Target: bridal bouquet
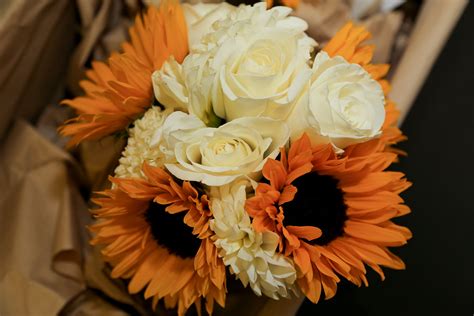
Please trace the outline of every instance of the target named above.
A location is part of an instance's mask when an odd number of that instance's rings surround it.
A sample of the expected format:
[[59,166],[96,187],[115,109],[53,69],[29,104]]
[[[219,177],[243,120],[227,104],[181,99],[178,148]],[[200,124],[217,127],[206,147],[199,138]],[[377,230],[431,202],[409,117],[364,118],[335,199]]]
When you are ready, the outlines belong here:
[[82,85],[86,95],[63,102],[78,111],[78,115],[61,127],[61,134],[71,136],[70,145],[116,133],[127,134],[128,140],[111,181],[113,185],[93,200],[99,207],[91,211],[98,220],[90,229],[95,234],[92,243],[103,245],[102,255],[113,266],[111,277],[128,279],[128,291],[152,299],[153,308],[159,303],[183,315],[193,304],[200,312],[202,303],[208,313],[212,313],[215,303],[225,307],[227,276],[239,280],[256,294],[275,299],[303,295],[313,302],[335,296],[338,282],[343,278],[358,286],[367,285],[366,268],[370,267],[384,278],[381,266],[402,270],[405,264],[386,247],[404,245],[411,236],[410,230],[391,222],[393,218],[410,213],[399,194],[411,185],[401,172],[385,171],[401,153],[391,146],[405,138],[396,126],[398,110],[386,96],[390,86],[384,78],[389,65],[371,63],[374,47],[363,43],[371,36],[366,30],[350,23],[343,27],[326,46],[321,47],[305,33],[307,22],[291,15],[291,9],[283,6],[268,9],[265,3],[235,7],[226,3],[188,5],[169,0],[138,17],[130,31],[130,42],[123,43],[123,52],[111,55],[107,63],[93,62]]

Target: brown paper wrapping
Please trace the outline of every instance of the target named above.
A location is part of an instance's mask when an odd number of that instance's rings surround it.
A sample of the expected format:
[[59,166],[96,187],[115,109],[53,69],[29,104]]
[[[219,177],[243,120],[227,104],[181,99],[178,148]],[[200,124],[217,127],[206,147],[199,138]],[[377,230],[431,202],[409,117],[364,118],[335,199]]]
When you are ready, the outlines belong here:
[[[308,22],[309,26],[307,33],[317,41],[322,46],[329,41],[336,32],[347,22],[352,20],[350,1],[340,0],[307,0],[301,2],[294,14],[304,19]],[[375,13],[360,21],[355,22],[366,26],[368,30],[372,33],[372,38],[369,42],[377,45],[373,59],[374,63],[385,63],[389,62],[393,43],[402,23],[403,15],[399,12],[392,11],[384,13]]]
[[74,9],[73,2],[68,0],[39,0],[35,1],[27,0],[1,0],[0,13],[0,63],[2,67],[0,73],[0,140],[4,135],[16,116],[32,121],[36,120],[41,111],[52,99],[56,91],[61,88],[60,83],[64,77],[68,59],[74,45]]
[[86,287],[82,273],[83,247],[88,237],[82,233],[81,225],[85,225],[89,217],[86,205],[70,175],[76,167],[70,156],[41,137],[33,128],[23,121],[17,121],[0,149],[0,172],[2,180],[0,184],[0,251],[1,255],[0,266],[0,315],[52,315],[58,312],[65,302]]
[[[0,315],[126,315],[132,311],[144,314],[150,313],[142,299],[128,295],[124,281],[109,279],[110,268],[101,261],[99,249],[88,246],[89,237],[84,227],[91,221],[85,201],[78,191],[79,183],[91,190],[104,189],[107,175],[112,173],[125,140],[110,137],[98,142],[86,142],[74,151],[82,167],[68,154],[44,139],[33,127],[22,121],[17,121],[0,146],[0,218]],[[68,87],[74,94],[80,94],[77,83],[83,78],[87,63],[91,58],[104,59],[113,51],[118,50],[135,13],[144,7],[139,0],[75,0],[82,36],[70,59],[74,42],[74,2],[67,0],[12,0],[0,2],[0,60],[4,66],[0,76],[0,139],[16,116],[34,120],[58,89],[62,90],[64,74],[67,68]],[[402,115],[407,112],[416,92],[467,1],[463,0],[434,0],[424,8],[399,68],[395,71],[393,96],[402,106]],[[309,21],[309,34],[323,45],[350,17],[350,0],[305,0],[295,14]],[[216,309],[216,314],[237,315],[242,313],[242,301],[246,302],[248,315],[294,315],[303,299],[273,301],[256,297],[249,290],[228,297],[227,310]],[[392,47],[403,17],[397,12],[373,14],[361,21],[374,35],[372,40],[377,46],[374,62],[389,62]],[[425,58],[418,75],[413,76],[413,63],[420,65],[420,58]],[[53,128],[49,128],[50,139],[58,140]],[[435,39],[434,32],[443,36]],[[429,25],[436,25],[436,32]]]
[[90,58],[98,60],[105,60],[112,52],[120,50],[121,44],[128,38],[128,28],[133,24],[133,19],[143,5],[137,0],[76,0],[77,10],[79,14],[80,22],[80,26],[82,37],[80,42],[77,46],[69,62],[67,80],[68,88],[76,95],[83,94],[78,82],[85,78],[86,64]]
[[[143,303],[128,295],[123,281],[109,279],[110,269],[101,259],[100,250],[89,245],[90,236],[85,227],[93,221],[84,198],[79,192],[77,184],[86,183],[86,178],[79,166],[70,155],[48,141],[26,122],[19,120],[14,125],[5,141],[0,148],[0,197],[0,252],[2,256],[0,262],[0,315],[54,315],[61,311],[61,315],[95,315],[99,311],[121,315],[121,306],[128,306],[133,310],[146,314]],[[83,295],[86,286],[96,290]],[[109,162],[105,158],[96,162]],[[103,144],[101,150],[108,149]]]

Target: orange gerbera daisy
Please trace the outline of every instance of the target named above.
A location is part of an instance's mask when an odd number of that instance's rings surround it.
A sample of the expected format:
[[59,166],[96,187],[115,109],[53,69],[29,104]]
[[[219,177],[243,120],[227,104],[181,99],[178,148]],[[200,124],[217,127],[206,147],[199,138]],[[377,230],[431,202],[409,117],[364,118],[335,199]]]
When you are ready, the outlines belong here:
[[384,151],[383,140],[377,139],[348,147],[343,155],[338,157],[330,144],[317,146],[313,148],[307,135],[303,135],[299,140],[292,144],[288,152],[282,149],[279,161],[270,159],[266,163],[263,169],[263,175],[270,183],[261,183],[257,186],[255,196],[247,200],[246,208],[253,220],[254,228],[259,231],[272,231],[280,235],[280,252],[292,257],[300,272],[298,283],[304,293],[312,302],[317,303],[323,290],[327,300],[335,295],[340,275],[359,286],[363,283],[367,286],[365,263],[385,278],[380,266],[403,270],[405,264],[386,247],[404,245],[411,236],[409,229],[394,224],[390,219],[409,213],[409,209],[398,194],[410,186],[402,173],[384,171],[397,157],[396,153]]
[[225,277],[225,266],[217,254],[217,250],[210,239],[212,232],[209,228],[210,213],[207,196],[199,193],[189,182],[183,182],[180,186],[164,169],[144,165],[143,169],[146,179],[126,179],[110,178],[116,187],[101,193],[102,197],[93,200],[101,207],[93,212],[101,221],[91,227],[92,231],[96,233],[91,243],[106,245],[102,251],[105,259],[113,265],[112,277],[131,278],[128,288],[131,293],[136,293],[145,288],[144,294],[145,298],[153,298],[153,309],[162,297],[167,308],[178,308],[178,314],[182,316],[193,303],[200,310],[201,298],[205,298],[207,312],[212,314],[214,302],[224,307],[226,290]]
[[[396,269],[404,269],[404,263],[389,251],[386,246],[402,246],[411,236],[411,232],[406,228],[394,224],[390,219],[409,213],[409,209],[398,195],[411,185],[401,173],[384,171],[402,152],[389,147],[405,138],[396,126],[399,112],[392,101],[386,100],[386,116],[381,137],[364,143],[348,146],[342,156],[338,156],[329,144],[312,148],[308,137],[304,135],[290,147],[288,153],[282,149],[279,161],[269,159],[263,168],[263,175],[270,182],[258,184],[255,196],[246,201],[246,209],[253,218],[253,224],[257,230],[271,230],[281,235],[280,251],[293,258],[300,271],[299,285],[311,302],[317,302],[323,290],[327,300],[335,294],[340,275],[359,286],[363,283],[367,285],[365,263],[384,278],[380,265]],[[376,65],[370,64],[375,46],[361,44],[371,36],[364,27],[357,27],[348,22],[323,49],[331,56],[340,55],[350,62],[360,64],[381,84],[386,95],[391,87],[384,78],[390,67],[384,64]]]
[[187,29],[183,12],[179,2],[175,0],[162,1],[159,8],[151,6],[143,17],[137,16],[134,26],[129,29],[131,41],[123,44],[124,52],[120,54],[116,53],[109,58],[108,64],[101,62],[92,62],[92,69],[86,72],[88,79],[79,83],[85,92],[84,96],[62,102],[75,109],[79,115],[68,121],[60,129],[61,135],[72,136],[69,145],[75,145],[86,139],[97,139],[125,128],[146,110],[152,104],[153,96],[151,76],[154,71],[161,68],[162,64],[172,54],[178,62],[182,62],[188,51]]

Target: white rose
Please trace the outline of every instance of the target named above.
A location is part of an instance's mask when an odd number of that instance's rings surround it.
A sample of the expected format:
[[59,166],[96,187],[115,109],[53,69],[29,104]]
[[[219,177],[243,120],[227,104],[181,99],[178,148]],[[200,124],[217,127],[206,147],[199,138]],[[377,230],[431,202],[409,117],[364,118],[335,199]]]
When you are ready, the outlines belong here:
[[188,93],[182,71],[182,66],[175,60],[173,56],[170,56],[168,60],[164,62],[161,69],[152,73],[152,80],[155,97],[165,108],[180,111],[188,111]]
[[[166,80],[154,80],[155,94],[158,100],[167,107],[171,106],[169,99],[175,99],[172,103],[177,104],[182,102],[187,103],[189,113],[195,114],[208,125],[213,126],[217,125],[217,117],[230,121],[239,117],[252,116],[263,116],[284,120],[288,115],[311,75],[311,68],[307,65],[316,42],[304,33],[307,28],[307,23],[301,19],[288,16],[292,9],[278,6],[266,11],[266,3],[259,3],[253,6],[241,6],[229,14],[227,19],[218,21],[212,24],[213,31],[203,37],[200,45],[195,45],[184,61],[179,74],[163,74],[166,70],[159,70],[161,77],[168,76]],[[163,83],[176,88],[167,90],[160,87]],[[160,92],[166,90],[166,95]]]
[[189,47],[191,48],[200,42],[203,36],[212,30],[211,27],[214,22],[223,19],[225,19],[230,12],[236,9],[236,7],[225,2],[217,4],[215,3],[206,3],[190,4],[186,3],[182,5],[187,26]]
[[197,53],[209,57],[208,63],[204,66],[211,68],[207,71],[212,74],[213,82],[211,97],[212,106],[216,115],[229,121],[244,116],[264,116],[280,119],[285,119],[290,111],[297,97],[301,93],[310,74],[308,63],[316,42],[304,33],[308,26],[304,20],[294,17],[289,17],[291,9],[284,7],[275,7],[266,11],[266,3],[259,3],[252,6],[242,6],[229,16],[228,20],[218,22],[214,26],[215,32],[207,35],[203,40],[202,53]]
[[149,142],[149,146],[155,148],[159,148],[164,158],[165,161],[175,161],[174,150],[177,143],[184,141],[191,136],[193,132],[206,127],[204,123],[195,116],[178,111],[170,114],[158,129],[155,130]]
[[349,145],[366,141],[378,136],[381,132],[381,128],[385,118],[384,95],[381,87],[360,65],[348,63],[344,58],[338,56],[331,58],[322,50],[317,54],[313,66],[313,74],[311,78],[309,91],[301,97],[288,119],[288,123],[291,130],[291,140],[297,140],[305,131],[310,137],[313,144],[331,143],[339,153]]
[[[182,180],[198,181],[210,186],[217,186],[229,183],[241,176],[253,177],[260,172],[267,158],[275,158],[278,154],[280,147],[284,146],[289,137],[289,128],[284,122],[266,118],[240,118],[216,128],[184,129],[186,122],[182,120],[181,130],[169,132],[167,136],[160,137],[174,140],[169,145],[168,150],[173,150],[176,161],[164,164],[171,174]],[[197,119],[192,115],[187,115],[191,122]]]
[[253,227],[249,216],[244,208],[246,197],[246,189],[249,181],[237,180],[231,184],[218,187],[212,187],[210,193],[210,205],[214,219],[210,221],[210,227],[215,233],[213,238],[225,265],[229,267],[230,272],[236,275],[237,279],[241,280],[245,288],[248,284],[257,295],[265,295],[274,299],[281,297],[288,297],[291,291],[295,292],[294,283],[296,279],[296,270],[291,261],[283,255],[276,252],[279,241],[279,236],[272,232],[256,232]]
[[182,65],[176,62],[174,58],[170,57],[163,65],[161,69],[153,73],[152,78],[154,93],[157,100],[166,108],[170,108],[174,110],[185,111],[198,117],[208,126],[219,126],[221,121],[214,113],[210,104],[210,93],[212,86],[212,79],[207,68],[202,68],[206,61],[203,56],[190,54],[186,57],[187,62]]

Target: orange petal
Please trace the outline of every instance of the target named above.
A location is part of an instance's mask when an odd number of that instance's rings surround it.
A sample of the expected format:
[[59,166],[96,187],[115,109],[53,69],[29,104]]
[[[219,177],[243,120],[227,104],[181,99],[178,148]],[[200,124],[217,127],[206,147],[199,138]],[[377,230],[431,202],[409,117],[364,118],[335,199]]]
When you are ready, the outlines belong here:
[[282,163],[273,159],[268,159],[264,166],[262,172],[265,178],[269,180],[273,188],[277,190],[281,190],[285,184],[287,173]]
[[314,273],[313,278],[309,280],[303,277],[303,278],[298,279],[298,284],[300,287],[302,291],[311,302],[315,304],[318,302],[321,295],[321,291],[322,289],[320,277],[318,270],[315,270]]
[[278,203],[280,205],[289,202],[293,200],[297,192],[297,188],[295,186],[291,185],[286,185],[281,193]]
[[323,289],[325,293],[325,300],[331,299],[336,294],[337,288],[337,284],[335,280],[334,279],[323,274],[321,276],[321,283],[323,287]]
[[306,240],[310,241],[318,238],[321,237],[322,233],[321,229],[311,226],[286,226],[286,229],[292,234],[300,238],[306,239]]
[[162,252],[166,250],[158,248],[159,249],[154,250],[151,254],[145,257],[142,262],[137,271],[131,280],[128,286],[128,289],[131,294],[135,294],[142,290],[145,285],[151,280],[154,274],[156,267],[161,264],[161,260]]
[[288,244],[292,249],[296,249],[300,247],[300,242],[296,236],[290,233],[289,232],[285,227],[283,227],[282,232],[286,239]]
[[354,237],[373,242],[383,245],[390,246],[397,246],[401,245],[406,244],[406,237],[400,232],[384,228],[379,226],[351,220],[346,221],[344,230],[346,234]]
[[300,269],[303,275],[306,275],[311,269],[311,264],[310,257],[306,249],[302,248],[297,248],[293,253],[293,258],[295,262],[295,263]]

